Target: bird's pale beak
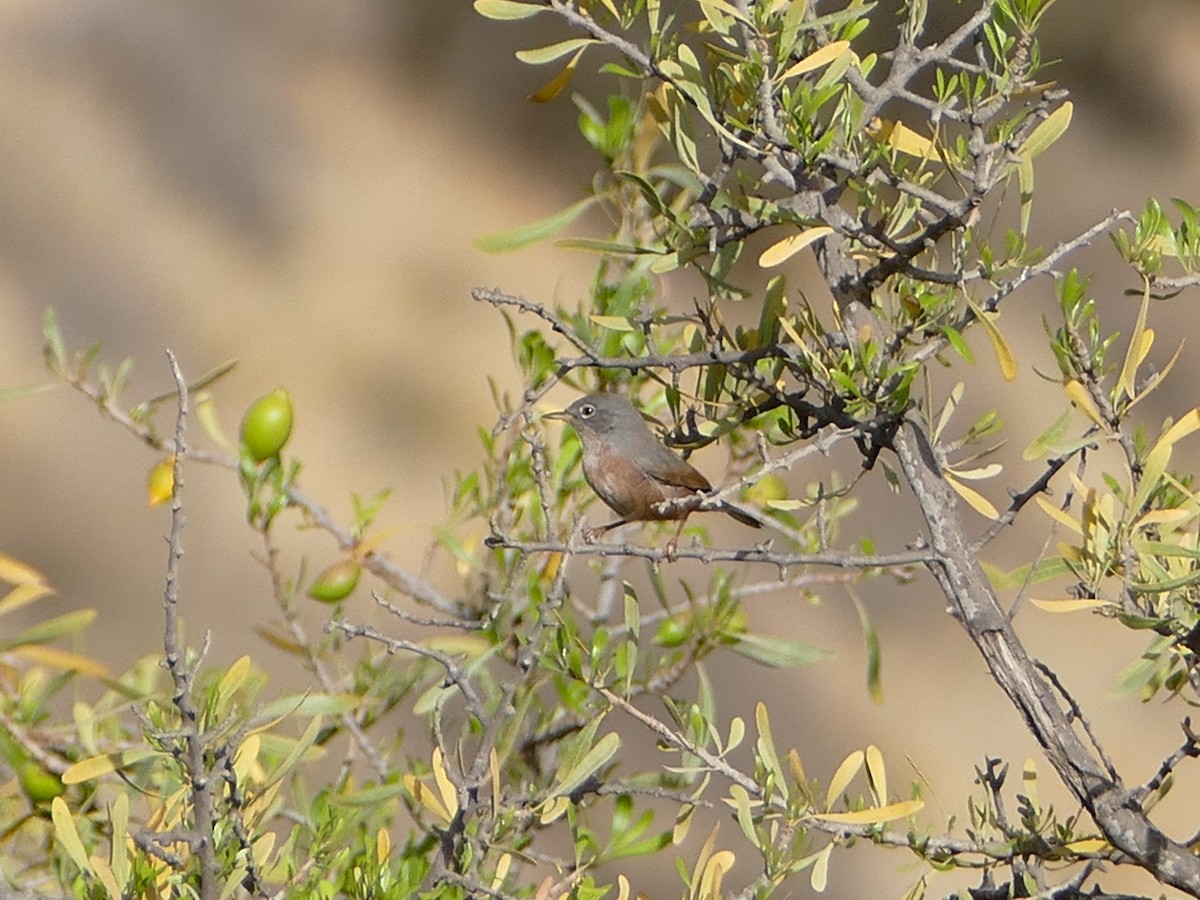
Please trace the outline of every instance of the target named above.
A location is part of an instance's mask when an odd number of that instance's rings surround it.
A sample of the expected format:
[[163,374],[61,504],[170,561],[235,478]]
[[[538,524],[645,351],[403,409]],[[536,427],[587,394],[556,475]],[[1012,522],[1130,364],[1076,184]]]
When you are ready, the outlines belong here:
[[549,419],[562,420],[566,421],[570,419],[570,416],[567,410],[559,410],[543,414],[542,419]]

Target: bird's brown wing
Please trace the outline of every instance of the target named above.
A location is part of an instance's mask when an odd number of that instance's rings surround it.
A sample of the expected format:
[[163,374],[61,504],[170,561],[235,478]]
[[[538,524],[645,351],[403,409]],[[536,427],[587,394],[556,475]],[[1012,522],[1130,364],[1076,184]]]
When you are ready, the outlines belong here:
[[706,492],[712,490],[712,486],[705,476],[689,463],[661,444],[656,444],[660,452],[654,453],[652,457],[644,461],[647,474],[662,484],[695,492]]

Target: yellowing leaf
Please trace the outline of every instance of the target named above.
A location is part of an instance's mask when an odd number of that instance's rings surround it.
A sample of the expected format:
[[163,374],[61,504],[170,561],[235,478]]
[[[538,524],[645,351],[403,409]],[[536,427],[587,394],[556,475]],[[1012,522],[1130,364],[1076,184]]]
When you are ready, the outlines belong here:
[[585,48],[580,48],[566,65],[548,82],[528,97],[531,101],[539,103],[548,103],[555,99],[566,87],[570,82]]
[[885,804],[887,799],[887,777],[883,757],[878,747],[872,744],[866,748],[865,757],[868,779],[877,804]]
[[1064,598],[1042,599],[1031,598],[1030,602],[1038,608],[1051,613],[1066,613],[1089,609],[1094,609],[1111,606],[1111,602],[1099,599],[1077,598]]
[[963,484],[948,471],[945,475],[946,481],[953,490],[978,513],[993,520],[999,517],[999,513],[993,504],[982,495],[973,489]]
[[1070,842],[1064,845],[1065,848],[1075,853],[1084,854],[1101,853],[1106,852],[1111,849],[1111,846],[1106,840],[1098,838],[1090,838]]
[[81,783],[97,778],[114,771],[118,768],[118,760],[112,755],[101,755],[85,759],[71,765],[61,776],[62,784],[69,785]]
[[0,579],[12,584],[45,583],[45,576],[34,568],[6,554],[0,553]]
[[56,838],[66,851],[73,861],[83,872],[91,874],[92,868],[70,812],[64,800],[60,797],[55,797],[51,804],[51,815]]
[[452,816],[456,814],[459,808],[457,790],[451,781],[445,767],[441,748],[435,747],[432,754],[432,767],[436,782],[444,807],[450,812]]
[[704,868],[700,883],[700,888],[696,895],[701,900],[718,900],[722,897],[721,888],[724,877],[733,866],[735,862],[735,854],[728,850],[722,850],[713,854]]
[[867,131],[874,137],[885,142],[894,150],[922,159],[930,158],[935,155],[936,148],[934,142],[911,129],[899,121],[877,120]]
[[411,773],[405,773],[402,779],[404,785],[417,803],[437,818],[444,824],[448,825],[452,820],[452,816],[436,793]]
[[12,612],[38,600],[46,596],[53,595],[54,591],[47,585],[39,582],[28,582],[19,584],[6,594],[0,601],[0,616]]
[[780,81],[817,69],[832,62],[843,54],[849,51],[850,41],[841,40],[832,42],[814,52],[790,67],[779,77]]
[[829,863],[834,845],[831,841],[817,856],[810,879],[810,883],[813,890],[819,893],[824,891],[827,885]]
[[827,791],[825,809],[831,808],[863,766],[865,758],[863,751],[857,749],[847,756],[840,765],[831,780]]
[[833,228],[826,226],[816,226],[805,230],[780,241],[763,251],[758,260],[758,265],[763,268],[769,268],[780,264],[813,243],[833,233]]
[[1108,427],[1091,397],[1084,386],[1078,381],[1074,379],[1068,379],[1063,384],[1063,388],[1070,401],[1096,424],[1106,429]]
[[102,678],[109,677],[110,671],[106,665],[95,659],[78,653],[49,646],[27,645],[13,651],[15,655],[35,663],[66,671],[75,671],[88,676]]
[[984,311],[968,299],[967,302],[980,322],[993,346],[1002,375],[1007,382],[1015,379],[1017,374],[1017,366],[1014,354],[993,320],[996,317],[994,313],[990,314]]
[[831,813],[815,814],[813,818],[838,824],[857,825],[877,824],[913,815],[924,806],[924,800],[909,800],[883,806],[845,813]]

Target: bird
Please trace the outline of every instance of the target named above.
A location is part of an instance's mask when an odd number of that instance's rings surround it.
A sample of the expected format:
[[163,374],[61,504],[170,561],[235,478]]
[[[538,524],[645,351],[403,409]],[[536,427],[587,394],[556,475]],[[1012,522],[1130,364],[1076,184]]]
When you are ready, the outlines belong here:
[[[566,409],[546,414],[544,418],[567,421],[575,430],[582,444],[582,470],[587,482],[604,503],[620,516],[618,520],[588,531],[585,536],[590,542],[611,529],[635,521],[679,520],[679,528],[667,547],[668,556],[673,556],[682,528],[695,504],[668,502],[696,497],[714,490],[707,478],[689,463],[658,440],[634,405],[620,394],[592,393],[573,401]],[[716,508],[746,525],[760,529],[761,522],[729,503],[723,502]]]

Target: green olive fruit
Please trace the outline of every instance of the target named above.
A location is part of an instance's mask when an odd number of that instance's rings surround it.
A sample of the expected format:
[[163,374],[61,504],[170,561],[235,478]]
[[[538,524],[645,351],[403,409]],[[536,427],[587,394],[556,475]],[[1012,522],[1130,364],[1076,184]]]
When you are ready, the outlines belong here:
[[293,408],[287,390],[279,388],[257,400],[247,411],[242,420],[240,433],[241,443],[249,457],[255,462],[261,462],[278,456],[290,436],[293,424]]
[[37,762],[33,760],[27,760],[18,767],[17,775],[21,787],[30,800],[35,803],[47,802],[62,794],[64,790],[63,784],[59,778],[45,769]]
[[348,596],[356,587],[361,574],[361,566],[354,559],[345,559],[329,566],[317,576],[309,588],[308,595],[315,600],[326,603],[336,603]]
[[681,615],[669,617],[661,621],[654,636],[654,643],[662,647],[671,648],[683,645],[689,637],[691,630],[691,615]]

